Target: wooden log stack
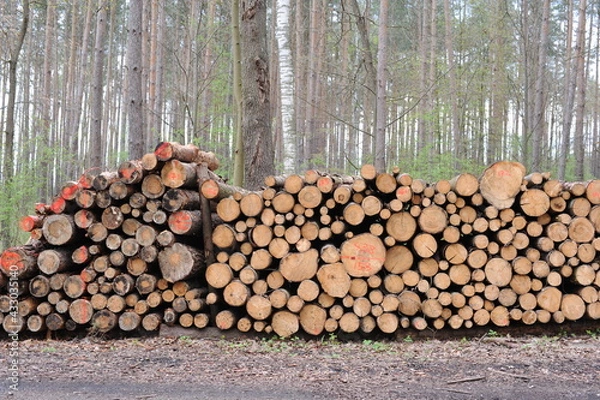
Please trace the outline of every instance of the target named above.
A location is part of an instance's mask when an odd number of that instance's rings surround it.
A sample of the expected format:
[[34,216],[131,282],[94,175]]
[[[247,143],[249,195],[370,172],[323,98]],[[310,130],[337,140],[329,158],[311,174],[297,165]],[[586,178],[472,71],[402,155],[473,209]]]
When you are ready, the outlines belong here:
[[215,156],[190,145],[160,143],[154,152],[122,164],[118,170],[85,175],[75,182],[67,182],[51,205],[37,204],[35,214],[21,219],[21,228],[32,233],[30,243],[5,250],[0,257],[3,289],[9,287],[9,280],[18,281],[18,313],[11,309],[14,292],[0,293],[0,317],[6,332],[52,332],[85,328],[99,332],[155,331],[162,324],[270,333],[285,337],[301,332],[316,336],[326,333],[397,333],[404,329],[460,329],[485,326],[531,325],[600,318],[600,181],[561,182],[544,173],[528,173],[520,163],[504,161],[490,165],[479,177],[464,172],[451,179],[430,183],[394,169],[391,173],[378,173],[372,165],[364,165],[356,177],[309,170],[302,175],[268,176],[261,191],[250,191],[227,184],[213,172],[219,166]]

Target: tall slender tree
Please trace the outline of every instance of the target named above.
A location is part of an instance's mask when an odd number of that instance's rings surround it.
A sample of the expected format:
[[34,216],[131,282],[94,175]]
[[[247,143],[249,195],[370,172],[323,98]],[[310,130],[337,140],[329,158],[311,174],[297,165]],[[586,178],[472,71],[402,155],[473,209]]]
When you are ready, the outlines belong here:
[[385,155],[387,115],[386,97],[387,85],[386,72],[387,64],[386,60],[388,35],[388,26],[389,0],[380,0],[379,19],[378,47],[377,64],[377,93],[375,142],[375,166],[379,171],[384,171],[386,167]]
[[128,131],[128,145],[129,157],[132,159],[137,159],[142,157],[144,153],[144,138],[145,132],[144,127],[143,104],[144,98],[142,90],[142,44],[143,0],[130,0],[127,29],[127,41],[126,72],[127,82],[126,91]]
[[10,49],[8,64],[9,68],[9,79],[8,98],[6,120],[4,131],[4,141],[3,164],[2,177],[4,181],[8,181],[13,178],[15,133],[15,110],[17,86],[17,69],[22,48],[29,25],[30,11],[30,0],[24,0],[22,17],[20,27],[14,44]]
[[540,171],[543,166],[542,154],[546,153],[543,149],[547,148],[547,131],[545,113],[546,89],[545,83],[546,79],[547,63],[546,65],[549,34],[550,0],[543,0],[542,17],[540,23],[540,29],[538,58],[535,83],[533,121],[533,132],[532,155],[531,169],[535,171]]
[[560,151],[558,155],[558,179],[565,179],[567,160],[569,156],[570,148],[572,120],[576,83],[576,74],[572,74],[572,45],[573,17],[573,0],[569,0],[567,5],[565,54],[564,61],[563,92],[562,105],[564,112],[561,127],[561,142]]
[[242,186],[244,182],[245,164],[244,132],[242,128],[243,114],[244,110],[243,106],[242,89],[242,65],[240,15],[240,7],[239,0],[232,0],[232,36],[233,70],[234,124],[234,162],[233,181],[235,185]]
[[90,137],[89,166],[95,167],[99,167],[103,165],[103,130],[102,123],[103,119],[104,69],[105,40],[107,21],[107,12],[104,0],[100,0],[96,20],[96,32],[94,54],[94,61],[92,82],[91,103],[90,112],[91,116]]
[[274,159],[273,142],[271,133],[269,96],[270,90],[269,69],[266,28],[266,0],[245,0],[240,5],[240,31],[242,54],[242,97],[243,101],[242,124],[242,131],[244,139],[245,169],[245,186],[252,189],[257,189],[263,182],[266,176],[274,173]]
[[576,104],[574,142],[575,166],[575,179],[580,180],[584,180],[584,170],[585,162],[584,157],[585,151],[584,136],[586,88],[585,64],[586,52],[585,38],[586,24],[587,0],[581,0],[579,4],[579,14],[577,30],[576,59],[576,68],[575,72],[576,76]]
[[290,36],[289,26],[290,12],[290,0],[277,0],[276,25],[276,30],[277,46],[279,61],[278,65],[279,69],[279,82],[281,107],[283,150],[285,155],[284,164],[288,170],[293,166],[292,162],[296,157],[294,142],[294,80],[289,36]]

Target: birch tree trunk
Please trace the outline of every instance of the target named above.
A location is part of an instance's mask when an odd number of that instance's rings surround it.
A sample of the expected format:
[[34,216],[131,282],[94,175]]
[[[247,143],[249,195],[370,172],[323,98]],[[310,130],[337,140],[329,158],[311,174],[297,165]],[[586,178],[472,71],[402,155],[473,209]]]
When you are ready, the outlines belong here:
[[380,2],[378,42],[377,89],[376,114],[375,149],[375,166],[378,171],[384,172],[386,167],[385,153],[387,112],[386,101],[386,70],[387,64],[386,60],[388,32],[387,24],[389,11],[389,0],[381,0]]
[[584,180],[584,155],[585,151],[584,144],[584,119],[586,91],[585,56],[586,52],[585,45],[586,19],[587,0],[581,0],[579,4],[579,14],[577,32],[576,55],[577,62],[576,65],[576,96],[577,104],[575,118],[574,148],[575,158],[575,180]]
[[290,0],[277,0],[276,23],[276,30],[275,35],[277,39],[277,47],[279,58],[279,69],[282,129],[283,145],[283,165],[287,167],[285,172],[292,173],[291,168],[296,157],[295,144],[295,129],[293,116],[294,110],[294,79],[289,36]]

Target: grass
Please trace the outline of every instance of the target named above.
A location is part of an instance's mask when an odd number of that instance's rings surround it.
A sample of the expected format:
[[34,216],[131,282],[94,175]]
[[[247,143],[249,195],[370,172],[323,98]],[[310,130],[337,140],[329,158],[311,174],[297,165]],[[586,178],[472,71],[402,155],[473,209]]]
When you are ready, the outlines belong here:
[[377,352],[395,352],[394,347],[389,343],[382,342],[380,341],[376,341],[365,339],[362,343],[363,347],[365,347],[372,351]]

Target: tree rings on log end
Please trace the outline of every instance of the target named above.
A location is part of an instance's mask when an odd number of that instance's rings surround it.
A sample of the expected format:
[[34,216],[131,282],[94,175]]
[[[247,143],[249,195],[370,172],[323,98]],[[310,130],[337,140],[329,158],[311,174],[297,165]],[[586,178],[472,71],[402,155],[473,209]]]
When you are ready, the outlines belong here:
[[349,275],[353,277],[368,277],[377,274],[381,269],[386,259],[386,250],[382,241],[377,237],[369,233],[363,233],[343,242],[341,246],[341,260]]
[[515,200],[516,195],[520,192],[522,182],[526,172],[525,168],[520,162],[500,161],[493,164],[485,170],[480,178],[480,190],[482,195],[488,203],[500,210],[511,207]]

